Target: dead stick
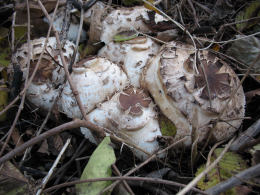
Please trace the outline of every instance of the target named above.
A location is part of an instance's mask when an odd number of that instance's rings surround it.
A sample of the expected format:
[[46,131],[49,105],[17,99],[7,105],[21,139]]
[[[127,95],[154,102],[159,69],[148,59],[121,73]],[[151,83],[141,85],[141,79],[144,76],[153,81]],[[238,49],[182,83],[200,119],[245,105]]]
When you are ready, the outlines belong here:
[[34,144],[38,143],[43,140],[48,138],[49,137],[57,134],[63,131],[68,130],[69,130],[80,127],[85,127],[94,130],[98,132],[102,132],[104,131],[103,128],[97,126],[91,123],[89,123],[86,121],[78,119],[76,119],[72,121],[61,125],[50,130],[38,136],[33,138],[16,148],[11,151],[5,155],[0,158],[0,165],[9,160],[19,153],[24,151],[27,148],[34,145]]
[[[10,129],[9,129],[7,138],[0,152],[0,155],[1,157],[12,135],[14,129],[22,111],[24,106],[26,91],[25,92],[22,97],[22,99],[20,103],[19,108],[17,112],[14,120]],[[31,56],[31,50],[30,33],[30,13],[29,2],[30,1],[26,0],[27,8],[27,17],[28,15],[27,22],[27,40],[28,48],[27,65],[27,71],[28,73],[26,77],[25,83],[27,83],[29,78],[29,72]]]
[[[134,193],[128,184],[125,180],[123,180],[123,184],[125,188],[128,192],[129,193],[132,195],[134,195]],[[112,167],[114,170],[117,176],[122,176],[121,172],[119,170],[115,164],[113,164]]]
[[247,169],[235,175],[227,180],[220,183],[212,187],[205,191],[209,194],[212,195],[222,194],[221,193],[226,191],[228,191],[227,190],[243,183],[243,181],[251,179],[259,176],[260,174],[260,163],[258,163],[258,164]]
[[[120,177],[113,177],[101,178],[97,178],[82,180],[74,181],[65,183],[48,188],[43,192],[49,192],[56,189],[60,189],[62,187],[70,186],[72,185],[84,183],[90,182],[107,181],[121,181],[126,180],[137,181],[141,181],[146,182],[163,184],[168,185],[181,187],[185,187],[186,185],[172,181],[155,178],[143,177],[135,177],[124,176]],[[196,188],[192,188],[192,190],[201,194],[205,194],[207,195],[207,193],[200,190]]]

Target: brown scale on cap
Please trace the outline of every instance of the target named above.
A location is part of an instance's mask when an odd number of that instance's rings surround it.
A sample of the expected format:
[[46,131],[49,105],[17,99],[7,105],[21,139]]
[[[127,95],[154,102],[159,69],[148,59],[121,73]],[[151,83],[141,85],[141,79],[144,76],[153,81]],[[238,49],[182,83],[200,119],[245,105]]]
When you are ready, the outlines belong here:
[[[42,58],[38,69],[34,78],[32,82],[40,84],[47,81],[45,80],[52,80],[52,73],[55,68],[55,66],[51,58],[50,60],[47,56]],[[37,63],[38,63],[38,60],[33,61],[31,60],[29,72],[29,75],[30,77],[33,72]]]
[[151,102],[151,100],[143,91],[139,89],[135,89],[131,87],[124,90],[123,93],[121,93],[119,97],[119,101],[121,109],[125,111],[129,109],[129,113],[135,115],[141,115],[142,113],[142,107],[146,107],[147,108]]
[[[212,56],[208,58],[211,60],[202,59],[200,62],[201,63],[198,67],[199,75],[195,76],[195,87],[202,88],[203,86],[203,89],[201,93],[201,98],[206,100],[213,99],[217,97],[227,98],[229,97],[231,92],[230,81],[230,75],[227,73],[218,73],[221,68],[224,64],[219,60],[218,59],[215,63],[214,60],[215,60]],[[208,92],[206,79],[206,77],[208,82],[210,94],[210,96]],[[203,71],[202,65],[203,67],[204,65],[205,73]]]

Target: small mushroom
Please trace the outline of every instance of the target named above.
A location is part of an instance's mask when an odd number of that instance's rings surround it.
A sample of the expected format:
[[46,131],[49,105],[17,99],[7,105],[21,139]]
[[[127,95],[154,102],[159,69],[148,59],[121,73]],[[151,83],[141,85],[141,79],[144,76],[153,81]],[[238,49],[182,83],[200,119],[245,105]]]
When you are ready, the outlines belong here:
[[[45,111],[49,109],[52,105],[52,103],[57,95],[57,89],[60,85],[64,83],[65,79],[65,72],[63,68],[59,52],[56,48],[56,41],[55,37],[49,37],[46,49],[44,52],[41,62],[35,76],[26,93],[26,98],[35,106]],[[44,46],[45,38],[39,38],[31,41],[31,58],[29,72],[27,67],[28,53],[28,43],[22,45],[13,56],[14,63],[19,64],[20,68],[23,73],[23,80],[25,80],[27,74],[31,75],[34,70]],[[71,57],[72,57],[75,46],[72,42],[66,41],[63,49],[63,53],[66,61],[68,62]],[[78,60],[78,54],[76,58]]]
[[[151,99],[140,89],[129,87],[122,91],[115,94],[110,100],[103,103],[97,108],[90,113],[87,116],[90,121],[100,126],[113,130],[116,135],[127,140],[129,142],[134,144],[145,151],[151,154],[155,152],[160,148],[156,139],[161,134],[159,126],[157,119],[157,114],[154,109],[154,105]],[[141,151],[137,149],[132,149],[134,153],[139,159],[143,160],[147,158],[147,155]],[[89,130],[85,128],[81,128],[81,131],[86,137],[91,139],[91,134]]]
[[137,37],[130,40],[122,42],[110,42],[99,51],[98,56],[106,57],[108,59],[117,64],[121,66],[127,75],[129,79],[131,84],[135,87],[140,87],[140,80],[142,73],[143,69],[145,66],[153,56],[157,53],[159,49],[159,45],[149,38],[143,37]]
[[[100,57],[95,57],[82,60],[74,66],[71,76],[72,81],[76,86],[81,100],[85,109],[86,113],[90,112],[92,110],[101,103],[109,99],[112,95],[118,91],[123,89],[128,83],[127,77],[123,71],[115,64],[104,58]],[[79,109],[76,101],[70,87],[69,83],[67,82],[64,88],[59,103],[59,110],[64,113],[71,118],[81,118],[82,116]]]
[[[146,25],[145,21],[149,21],[150,18],[149,18],[148,14],[149,10],[142,6],[135,6],[137,7],[127,8],[119,8],[108,13],[102,14],[102,17],[100,17],[100,13],[105,10],[96,9],[96,12],[98,12],[98,16],[96,17],[92,17],[92,19],[91,23],[95,24],[94,26],[90,26],[89,37],[90,40],[94,40],[98,41],[98,39],[97,35],[101,34],[100,35],[99,40],[105,43],[106,44],[113,40],[113,37],[119,33],[127,31],[136,30],[141,31],[139,32],[147,33],[152,32],[148,26],[149,25]],[[161,21],[165,21],[164,17],[156,13],[154,17],[155,24]]]
[[[197,63],[195,68],[194,61],[194,50],[192,46],[186,44],[171,42],[168,46],[163,46],[160,53],[154,58],[145,71],[143,87],[147,87],[154,100],[161,110],[177,127],[177,133],[174,140],[178,140],[188,135],[189,137],[184,144],[188,146],[192,143],[191,138],[194,134],[198,135],[200,144],[204,141],[213,125],[214,121],[222,110],[225,109],[220,122],[218,122],[213,132],[213,136],[217,141],[231,137],[240,126],[245,113],[245,98],[243,88],[239,87],[239,91],[231,98],[231,92],[235,90],[239,85],[240,81],[232,69],[223,61],[208,51],[204,50],[197,53]],[[227,104],[229,97],[232,100]]]

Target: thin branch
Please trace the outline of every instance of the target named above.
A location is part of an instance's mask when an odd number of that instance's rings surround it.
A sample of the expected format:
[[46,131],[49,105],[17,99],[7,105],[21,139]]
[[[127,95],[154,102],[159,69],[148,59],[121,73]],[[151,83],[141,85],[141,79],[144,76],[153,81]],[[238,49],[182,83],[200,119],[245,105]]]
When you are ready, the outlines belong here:
[[[159,9],[157,8],[151,3],[146,0],[142,0],[142,1],[150,6],[154,9],[156,9],[159,13],[172,22],[176,25],[188,35],[192,41],[194,48],[195,53],[196,53],[197,49],[196,44],[193,37],[190,33],[186,28],[176,21],[174,20],[169,16]],[[197,57],[195,54],[194,58],[194,68],[197,73],[198,73],[198,71],[196,65]]]
[[[26,91],[32,82],[37,71],[41,62],[43,55],[46,50],[47,45],[49,36],[50,36],[51,29],[53,25],[53,22],[55,15],[54,13],[52,19],[50,22],[50,25],[47,34],[42,51],[37,62],[33,71],[29,80],[26,84],[22,91],[20,92],[18,96],[1,111],[0,114],[1,115],[11,108],[20,98]],[[57,0],[56,6],[55,9],[56,10],[59,4],[59,0]]]
[[78,32],[77,37],[75,49],[73,54],[72,59],[68,68],[69,72],[73,71],[72,70],[72,68],[76,61],[76,57],[78,52],[78,48],[80,40],[80,38],[82,31],[83,24],[84,18],[84,9],[81,9],[81,12],[80,23]]
[[[28,73],[26,77],[25,83],[27,83],[29,78],[29,72],[31,57],[31,49],[30,34],[31,30],[30,32],[31,25],[30,27],[30,13],[29,0],[26,0],[27,8],[27,27],[27,40],[28,48],[27,65],[27,70],[26,70]],[[25,92],[22,97],[22,99],[20,103],[19,108],[17,112],[14,120],[10,129],[9,129],[7,138],[0,152],[0,155],[1,157],[12,135],[14,129],[22,111],[24,106],[26,91]]]
[[232,39],[225,41],[218,41],[210,40],[203,38],[197,37],[193,37],[197,40],[199,40],[212,43],[216,44],[220,44],[233,42],[239,40],[245,39],[249,37],[255,36],[260,34],[260,32],[257,32],[255,33],[241,37],[233,39]]
[[206,167],[204,171],[197,176],[184,188],[179,192],[178,191],[177,195],[184,195],[192,189],[192,187],[194,187],[204,176],[216,166],[223,157],[224,155],[228,150],[232,143],[234,139],[235,138],[231,139],[225,147],[224,149],[215,161],[207,167]]
[[188,0],[188,4],[189,4],[192,10],[194,22],[197,27],[200,27],[198,20],[198,18],[196,14],[196,11],[191,0]]
[[19,153],[24,151],[27,148],[44,140],[45,139],[49,138],[49,137],[57,134],[62,132],[63,131],[67,130],[71,130],[75,128],[84,127],[91,129],[98,132],[103,132],[104,130],[104,129],[91,123],[89,123],[86,121],[78,119],[76,119],[72,121],[61,125],[50,130],[38,136],[33,138],[16,148],[15,148],[11,151],[0,158],[0,165],[9,160]]
[[230,150],[235,151],[241,151],[242,148],[253,139],[253,137],[257,136],[260,132],[260,119],[259,119],[245,131],[239,135],[239,136],[233,143],[230,148]]
[[[124,176],[128,176],[140,169],[142,167],[149,163],[149,162],[155,158],[159,155],[164,153],[175,146],[178,145],[187,139],[187,138],[188,137],[184,138],[174,143],[162,150],[161,150],[154,154],[150,156],[150,157],[140,164],[133,169],[126,173]],[[110,189],[114,188],[120,181],[117,181],[113,183],[104,189],[100,194],[102,194]]]
[[203,154],[203,152],[206,148],[213,133],[216,128],[218,122],[221,121],[221,118],[228,106],[228,105],[235,95],[248,75],[249,75],[250,71],[260,59],[260,53],[259,53],[255,60],[251,63],[242,79],[241,79],[239,84],[232,92],[229,98],[226,102],[225,105],[219,114],[213,125],[213,126],[210,130],[209,135],[201,151]]
[[[61,91],[60,89],[59,93],[55,99],[45,118],[40,127],[37,131],[36,133],[36,137],[40,135],[45,126],[48,121],[48,120],[51,115],[52,111],[54,107],[61,92]],[[30,148],[27,148],[20,163],[19,162],[19,167],[21,167],[24,162],[25,161],[27,156],[30,152],[32,148],[33,147],[28,147]]]
[[[160,179],[156,178],[142,177],[135,177],[124,176],[120,177],[113,177],[101,178],[97,178],[82,180],[74,181],[65,183],[48,188],[43,192],[50,192],[50,191],[64,187],[73,185],[78,184],[90,182],[107,181],[120,181],[118,182],[125,180],[139,181],[146,182],[162,184],[174,186],[183,187],[186,185],[184,184],[183,184],[167,180]],[[193,191],[196,192],[203,194],[208,194],[196,188],[192,188]]]
[[[124,179],[123,181],[122,181],[125,188],[128,192],[129,194],[134,195],[134,193],[128,184]],[[112,167],[114,170],[117,176],[122,176],[122,175],[119,170],[115,164],[113,164]]]
[[71,139],[72,138],[69,138],[64,145],[61,150],[55,161],[50,169],[48,173],[44,178],[41,185],[40,189],[38,189],[36,195],[40,195],[48,182],[59,162],[62,156],[66,150],[70,143]]
[[[73,82],[70,76],[70,74],[68,70],[68,65],[66,61],[65,60],[64,55],[62,51],[62,46],[60,40],[59,35],[54,26],[52,26],[53,30],[55,34],[57,45],[57,46],[59,50],[62,63],[66,76],[67,79],[71,88],[73,94],[76,100],[82,115],[85,120],[88,120],[85,112],[84,107],[80,98],[79,93],[76,88],[76,87]],[[44,6],[41,2],[42,1],[38,0],[37,1],[43,12],[49,21],[51,21],[51,19],[47,11]],[[100,134],[103,135],[104,133]]]
[[221,194],[221,193],[226,191],[234,187],[243,183],[243,181],[252,179],[253,178],[260,176],[260,163],[258,163],[258,164],[247,169],[235,175],[227,180],[220,183],[205,191],[209,194],[212,195],[214,195]]

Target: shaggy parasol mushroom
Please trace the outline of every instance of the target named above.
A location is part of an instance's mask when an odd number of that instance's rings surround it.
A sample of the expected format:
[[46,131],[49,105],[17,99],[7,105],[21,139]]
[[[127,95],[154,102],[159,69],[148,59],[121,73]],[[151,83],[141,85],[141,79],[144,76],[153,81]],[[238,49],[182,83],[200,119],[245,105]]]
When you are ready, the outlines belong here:
[[[113,37],[119,33],[133,30],[137,30],[143,33],[153,32],[150,27],[147,23],[150,19],[148,13],[150,10],[142,6],[136,6],[138,7],[126,8],[119,8],[108,13],[106,9],[93,9],[92,12],[97,17],[91,17],[90,27],[89,32],[89,38],[91,42],[98,41],[104,42],[106,44],[113,41]],[[153,19],[153,23],[157,24],[158,23],[167,20],[159,14],[155,13]]]
[[[156,138],[161,134],[159,126],[157,119],[157,114],[154,110],[154,105],[151,99],[140,89],[135,88],[131,87],[127,87],[127,88],[120,92],[115,94],[110,100],[105,102],[93,111],[87,116],[90,121],[96,124],[114,131],[115,134],[120,137],[123,138],[129,142],[133,143],[148,153],[152,154],[159,149],[159,146]],[[147,155],[143,152],[137,149],[131,149],[134,153],[139,159],[143,160],[147,158]],[[91,138],[91,134],[89,130],[85,128],[81,128],[81,132],[88,138]]]
[[117,64],[121,66],[127,75],[129,79],[131,84],[135,87],[140,87],[140,80],[142,73],[143,69],[145,66],[153,56],[157,53],[159,49],[159,45],[149,38],[143,37],[137,37],[130,40],[125,41],[121,42],[111,42],[105,46],[99,51],[98,56],[106,57],[108,59]]
[[[226,63],[207,51],[199,51],[197,55],[197,72],[194,66],[194,50],[192,46],[186,44],[171,42],[168,46],[163,46],[160,53],[154,58],[145,71],[144,75],[144,86],[148,88],[156,103],[164,114],[176,125],[177,129],[175,140],[178,140],[186,136],[189,136],[185,143],[188,147],[192,142],[192,136],[199,137],[199,143],[205,140],[209,132],[213,125],[212,124],[222,110],[225,109],[221,118],[223,120],[217,123],[212,135],[217,141],[228,138],[239,128],[245,113],[245,97],[242,87],[239,87],[240,81],[234,72]],[[231,98],[231,92],[238,87],[240,88],[235,95]],[[232,100],[225,106],[229,98]]]
[[[107,100],[116,92],[123,89],[128,83],[127,77],[123,71],[115,64],[104,58],[100,57],[94,57],[82,60],[74,66],[71,76],[72,81],[76,86],[79,93],[80,98],[87,113],[94,109],[99,104]],[[80,118],[83,116],[81,114],[74,96],[71,90],[69,83],[67,82],[64,88],[59,102],[58,103],[59,107],[59,111],[65,113],[68,117],[73,118]]]
[[[52,107],[52,103],[58,94],[58,90],[59,85],[64,83],[65,79],[65,71],[64,71],[58,49],[56,49],[56,37],[49,37],[46,49],[44,52],[41,62],[35,76],[26,93],[26,97],[32,105],[42,110],[47,111]],[[23,74],[24,81],[28,73],[27,61],[28,57],[28,44],[26,43],[21,46],[13,56],[13,62],[19,65]],[[41,53],[44,47],[45,38],[39,38],[31,41],[31,59],[29,71],[29,75],[30,77],[37,63]],[[66,61],[68,62],[71,57],[72,57],[75,46],[72,42],[66,41],[63,48],[63,53]],[[76,58],[78,60],[78,54]]]

